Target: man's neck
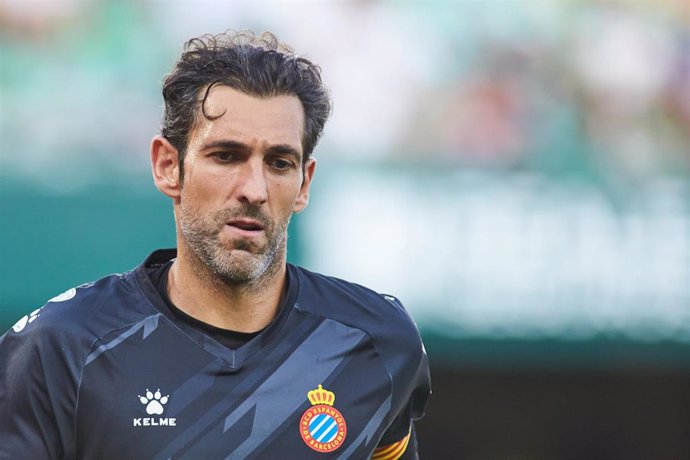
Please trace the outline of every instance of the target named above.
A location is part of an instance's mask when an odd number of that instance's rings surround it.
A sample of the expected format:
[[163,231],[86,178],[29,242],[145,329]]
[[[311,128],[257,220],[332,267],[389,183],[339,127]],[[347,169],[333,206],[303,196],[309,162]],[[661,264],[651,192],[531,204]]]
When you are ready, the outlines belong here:
[[270,267],[261,279],[251,283],[246,283],[230,286],[211,273],[207,267],[187,248],[178,244],[178,255],[168,274],[168,294],[173,304],[182,311],[199,320],[220,328],[241,332],[254,332],[265,328],[277,314],[286,279],[286,264],[283,256],[282,261],[274,267]]

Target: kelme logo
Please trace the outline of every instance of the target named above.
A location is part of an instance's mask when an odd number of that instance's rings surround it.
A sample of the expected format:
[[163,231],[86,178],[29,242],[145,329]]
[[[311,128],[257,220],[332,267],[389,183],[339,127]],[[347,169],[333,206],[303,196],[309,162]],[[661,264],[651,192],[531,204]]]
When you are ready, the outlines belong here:
[[[144,395],[137,395],[138,399],[145,409],[146,413],[149,415],[162,415],[165,410],[165,406],[169,400],[169,395],[163,396],[158,388],[154,393],[147,389]],[[133,426],[138,427],[143,427],[176,426],[176,418],[162,417],[142,417],[133,419]]]

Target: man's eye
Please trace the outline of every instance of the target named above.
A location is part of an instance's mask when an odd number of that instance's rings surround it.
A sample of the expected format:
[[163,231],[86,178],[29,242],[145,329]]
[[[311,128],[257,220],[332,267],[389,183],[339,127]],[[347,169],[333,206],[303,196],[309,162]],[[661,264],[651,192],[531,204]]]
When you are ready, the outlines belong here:
[[291,161],[279,158],[278,158],[271,160],[270,165],[276,169],[281,170],[287,170],[291,168],[292,168],[293,164]]
[[227,163],[233,160],[233,154],[229,152],[217,152],[212,154],[213,157],[220,162],[225,163]]

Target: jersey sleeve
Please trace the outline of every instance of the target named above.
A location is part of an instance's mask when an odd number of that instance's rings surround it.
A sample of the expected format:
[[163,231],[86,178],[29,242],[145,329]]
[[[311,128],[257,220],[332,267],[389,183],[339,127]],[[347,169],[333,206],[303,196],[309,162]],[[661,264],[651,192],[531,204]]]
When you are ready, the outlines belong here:
[[373,460],[418,460],[416,437],[413,424],[412,423],[408,432],[406,435],[397,441],[390,444],[380,445],[376,448],[371,458]]
[[66,440],[70,438],[73,424],[69,416],[71,401],[75,396],[69,390],[68,364],[61,356],[61,345],[50,332],[36,324],[26,324],[37,316],[37,309],[32,317],[26,316],[4,335],[0,339],[0,423],[0,460],[24,458],[37,460],[50,459],[61,459],[66,457]]
[[431,392],[429,367],[426,353],[423,351],[421,362],[415,377],[415,384],[407,402],[395,418],[382,437],[371,458],[373,460],[414,460],[419,459],[414,422],[422,418]]

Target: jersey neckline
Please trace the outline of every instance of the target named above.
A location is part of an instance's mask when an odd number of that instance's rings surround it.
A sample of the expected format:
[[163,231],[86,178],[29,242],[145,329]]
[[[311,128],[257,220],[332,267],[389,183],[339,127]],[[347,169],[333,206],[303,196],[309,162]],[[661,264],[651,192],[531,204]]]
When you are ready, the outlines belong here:
[[201,330],[176,317],[167,305],[149,275],[149,270],[166,264],[177,256],[177,250],[173,248],[157,250],[150,254],[142,264],[135,268],[134,273],[137,283],[142,293],[153,307],[167,319],[176,328],[189,339],[208,352],[223,360],[228,366],[234,369],[239,368],[272,343],[274,338],[281,332],[288,318],[295,307],[299,292],[299,278],[298,269],[291,264],[287,264],[287,275],[286,288],[280,302],[278,314],[266,328],[246,343],[233,350],[224,345]]

